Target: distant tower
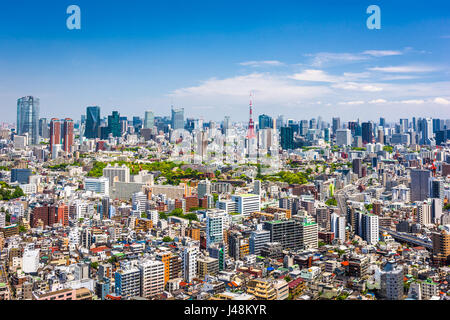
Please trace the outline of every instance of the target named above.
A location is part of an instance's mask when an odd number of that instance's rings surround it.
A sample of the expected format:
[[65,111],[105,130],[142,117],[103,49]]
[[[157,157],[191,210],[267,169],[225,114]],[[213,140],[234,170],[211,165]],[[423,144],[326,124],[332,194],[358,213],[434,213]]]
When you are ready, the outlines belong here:
[[256,138],[256,135],[254,127],[254,123],[252,117],[252,94],[250,94],[250,103],[249,107],[250,111],[249,125],[248,128],[247,139],[252,139]]

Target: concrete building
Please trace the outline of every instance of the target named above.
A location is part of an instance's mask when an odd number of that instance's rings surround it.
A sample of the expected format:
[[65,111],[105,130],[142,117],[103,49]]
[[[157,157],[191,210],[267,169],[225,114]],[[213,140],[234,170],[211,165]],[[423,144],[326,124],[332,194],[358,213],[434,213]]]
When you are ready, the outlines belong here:
[[148,298],[154,297],[163,293],[165,282],[164,263],[160,261],[150,260],[146,260],[138,265],[140,272],[140,293],[141,297]]

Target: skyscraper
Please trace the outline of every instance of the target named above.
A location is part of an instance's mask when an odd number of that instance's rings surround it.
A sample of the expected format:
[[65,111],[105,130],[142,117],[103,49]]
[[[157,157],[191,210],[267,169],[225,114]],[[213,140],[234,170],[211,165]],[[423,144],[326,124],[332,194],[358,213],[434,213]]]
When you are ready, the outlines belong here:
[[69,153],[70,152],[74,142],[74,123],[72,119],[68,118],[67,118],[65,119],[64,120],[64,125],[63,129],[64,134],[63,149],[64,151]]
[[230,116],[225,116],[224,119],[222,129],[222,133],[225,135],[227,135],[228,130],[231,128],[231,123]]
[[43,118],[39,119],[39,133],[40,137],[44,139],[48,139],[49,137],[49,130],[47,120],[46,118]]
[[334,212],[331,216],[331,230],[334,234],[334,238],[337,239],[343,243],[345,242],[346,236],[345,231],[345,227],[346,221],[345,216],[342,216]]
[[144,124],[144,128],[146,129],[153,128],[154,126],[154,113],[151,111],[146,111],[145,113]]
[[423,201],[428,197],[429,193],[429,179],[432,173],[428,170],[417,169],[413,169],[410,174],[411,178],[411,201]]
[[352,141],[351,131],[348,129],[339,129],[335,131],[336,137],[336,144],[339,146],[347,146],[351,145]]
[[427,119],[423,119],[419,120],[420,141],[419,141],[421,145],[434,145],[433,130],[433,123],[431,118],[425,118]]
[[286,150],[290,149],[294,149],[293,130],[291,127],[281,127],[281,145],[282,149]]
[[39,99],[32,96],[27,96],[22,98],[18,99],[17,108],[17,135],[23,135],[28,132],[30,143],[34,145],[39,144],[39,107],[40,103]]
[[91,139],[99,138],[100,115],[100,107],[96,106],[89,106],[86,111],[87,115],[86,119],[85,136],[86,138]]
[[300,120],[299,123],[299,132],[300,136],[306,136],[306,135],[308,131],[308,121],[306,120]]
[[332,120],[332,132],[334,136],[339,128],[340,130],[340,118],[338,117],[334,117]]
[[172,128],[173,130],[182,129],[184,128],[184,108],[177,109],[173,109],[172,107],[172,115],[171,122]]
[[259,129],[273,128],[273,121],[272,117],[271,117],[267,115],[263,114],[259,116]]
[[373,143],[373,127],[371,122],[364,122],[361,127],[362,131],[362,138],[363,144]]
[[285,125],[284,117],[283,115],[279,115],[276,120],[276,129],[278,130]]
[[50,123],[50,152],[52,152],[55,145],[60,145],[62,142],[62,129],[61,122],[59,119],[53,118]]
[[118,111],[114,111],[113,110],[112,115],[108,116],[108,134],[112,134],[114,138],[115,137],[121,137],[121,132],[120,119],[120,115]]

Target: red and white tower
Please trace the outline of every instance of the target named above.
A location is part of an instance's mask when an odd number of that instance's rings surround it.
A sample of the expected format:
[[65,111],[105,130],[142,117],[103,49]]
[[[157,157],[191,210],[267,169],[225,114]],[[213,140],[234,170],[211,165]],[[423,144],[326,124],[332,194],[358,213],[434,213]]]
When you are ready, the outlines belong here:
[[250,115],[248,128],[247,139],[252,139],[256,138],[256,136],[253,119],[252,118],[252,109],[253,105],[252,100],[252,94],[250,94],[250,102],[249,107],[250,111]]

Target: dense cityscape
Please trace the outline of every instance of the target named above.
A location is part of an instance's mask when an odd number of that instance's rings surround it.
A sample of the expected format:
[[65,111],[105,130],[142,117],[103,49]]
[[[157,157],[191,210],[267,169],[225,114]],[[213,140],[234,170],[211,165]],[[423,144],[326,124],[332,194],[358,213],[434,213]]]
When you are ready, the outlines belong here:
[[17,100],[17,120],[15,124],[1,123],[0,135],[0,300],[418,300],[447,300],[450,296],[450,119],[412,117],[389,122],[384,117],[373,121],[316,118],[305,120],[291,119],[286,116],[259,114],[250,97],[249,107],[243,100],[243,113],[249,113],[248,123],[235,122],[228,115],[220,122],[186,117],[182,108],[167,108],[171,116],[157,116],[150,110],[129,118],[117,110],[104,117],[99,106],[88,106],[80,120],[40,117],[40,99],[27,95]]

